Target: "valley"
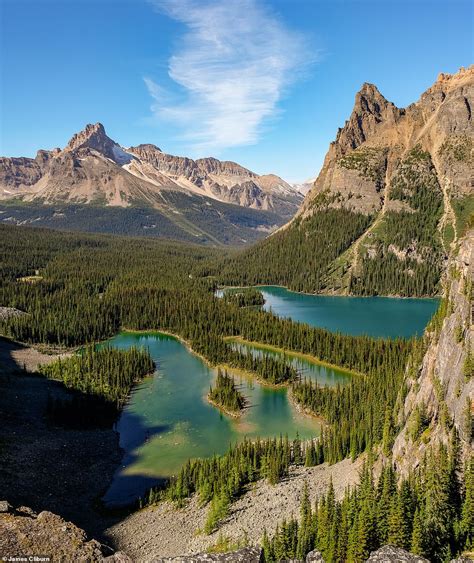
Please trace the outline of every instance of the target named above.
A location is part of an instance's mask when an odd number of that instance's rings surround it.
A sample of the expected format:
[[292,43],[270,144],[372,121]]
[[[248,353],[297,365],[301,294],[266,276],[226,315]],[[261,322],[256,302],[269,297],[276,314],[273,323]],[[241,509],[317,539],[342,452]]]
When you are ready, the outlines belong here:
[[0,159],[0,255],[0,305],[1,365],[0,485],[16,508],[0,512],[0,537],[23,541],[15,526],[30,511],[50,510],[78,524],[99,541],[95,557],[147,561],[255,547],[265,562],[302,561],[315,549],[327,563],[361,563],[387,543],[432,563],[472,556],[474,520],[473,399],[474,395],[472,293],[474,277],[474,237],[472,211],[472,121],[467,100],[473,94],[473,67],[440,77],[416,102],[403,109],[386,100],[374,85],[364,84],[356,96],[353,112],[330,146],[322,170],[305,198],[275,175],[258,175],[231,161],[175,157],[150,144],[124,148],[108,137],[100,122],[73,136],[65,148],[39,152],[36,158]]

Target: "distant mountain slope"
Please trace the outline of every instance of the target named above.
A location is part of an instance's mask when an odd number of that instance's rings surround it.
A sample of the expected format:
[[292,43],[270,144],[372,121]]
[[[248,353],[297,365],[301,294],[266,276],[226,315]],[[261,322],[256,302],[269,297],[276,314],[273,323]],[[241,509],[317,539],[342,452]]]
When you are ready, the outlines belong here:
[[[300,193],[279,177],[272,175],[260,176],[235,163],[209,158],[196,160],[164,154],[157,146],[147,144],[125,149],[107,136],[102,124],[97,123],[74,135],[64,149],[40,150],[35,158],[0,158],[0,200],[9,201],[8,207],[2,206],[1,218],[14,222],[33,222],[52,226],[67,227],[58,218],[58,213],[70,217],[77,216],[78,206],[91,206],[80,213],[86,220],[82,223],[87,230],[104,231],[104,222],[111,232],[124,233],[130,231],[125,225],[133,224],[133,234],[161,236],[219,244],[245,244],[260,238],[286,222],[294,215],[303,199]],[[150,217],[149,225],[141,225],[137,217],[137,209],[147,210]],[[12,201],[23,201],[21,206],[12,205]],[[81,225],[73,220],[70,227]],[[57,214],[52,221],[50,210]]]
[[419,101],[402,110],[386,100],[374,85],[365,84],[357,94],[352,114],[329,147],[322,169],[297,216],[286,226],[264,241],[230,260],[221,275],[221,281],[228,283],[278,283],[296,290],[360,294],[431,295],[438,293],[440,275],[448,255],[465,230],[474,211],[474,161],[473,148],[474,66],[452,75],[441,74],[435,84],[422,95]]

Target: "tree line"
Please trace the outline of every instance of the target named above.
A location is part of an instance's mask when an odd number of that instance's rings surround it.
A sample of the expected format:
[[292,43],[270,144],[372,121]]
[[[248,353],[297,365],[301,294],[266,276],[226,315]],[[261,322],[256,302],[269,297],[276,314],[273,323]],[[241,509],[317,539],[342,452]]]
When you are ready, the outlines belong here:
[[435,562],[447,561],[465,551],[471,551],[474,546],[474,456],[469,457],[464,468],[460,466],[456,441],[448,448],[443,445],[433,448],[426,453],[420,467],[411,471],[407,478],[400,479],[393,467],[391,459],[385,464],[378,479],[374,478],[371,463],[367,463],[362,470],[359,485],[351,490],[346,490],[341,500],[336,500],[332,481],[326,494],[311,506],[307,488],[304,486],[299,519],[294,518],[281,522],[270,536],[265,531],[262,543],[266,563],[305,558],[309,551],[318,549],[328,563],[358,563],[366,560],[371,552],[386,544],[397,546]]

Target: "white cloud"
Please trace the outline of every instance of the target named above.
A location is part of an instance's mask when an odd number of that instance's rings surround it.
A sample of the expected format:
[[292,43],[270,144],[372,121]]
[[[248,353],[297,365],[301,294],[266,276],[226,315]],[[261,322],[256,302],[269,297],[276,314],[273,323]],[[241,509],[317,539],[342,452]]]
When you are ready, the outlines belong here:
[[186,31],[176,44],[176,52],[169,58],[168,75],[181,89],[182,99],[170,98],[170,94],[150,78],[145,78],[145,83],[153,99],[152,112],[157,119],[170,121],[180,128],[184,140],[198,152],[213,150],[217,152],[228,147],[256,143],[261,133],[263,124],[278,113],[278,103],[287,87],[296,79],[304,67],[315,60],[314,52],[311,58],[303,37],[287,28],[280,18],[256,0],[150,0],[155,7],[186,26]]

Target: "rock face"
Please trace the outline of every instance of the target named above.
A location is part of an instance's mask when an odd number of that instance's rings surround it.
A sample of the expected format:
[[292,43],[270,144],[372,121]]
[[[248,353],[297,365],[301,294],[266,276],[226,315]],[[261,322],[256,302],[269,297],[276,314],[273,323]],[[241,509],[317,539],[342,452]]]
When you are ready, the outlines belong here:
[[371,553],[367,561],[367,562],[380,563],[429,563],[429,561],[423,557],[412,554],[400,548],[388,545],[387,545]]
[[14,317],[18,317],[28,314],[15,308],[9,307],[0,307],[0,320],[8,319],[9,318]]
[[[314,260],[308,258],[290,279],[291,289],[298,289],[299,279],[309,279],[317,257],[318,239],[311,239],[312,225],[336,210],[341,210],[341,222],[351,212],[353,222],[365,216],[368,225],[354,236],[349,246],[341,244],[341,253],[327,268],[319,285],[305,290],[348,294],[433,295],[446,259],[466,230],[474,196],[474,123],[471,109],[474,105],[474,66],[452,75],[443,74],[417,101],[406,108],[398,108],[384,97],[374,85],[364,84],[356,96],[353,111],[329,148],[322,168],[297,215],[285,228],[289,240],[305,234],[308,248],[314,248]],[[419,279],[428,280],[427,270],[434,274],[426,287],[420,288]],[[280,278],[264,282],[289,284]]]
[[249,208],[271,211],[277,214],[283,223],[293,216],[302,201],[301,194],[280,178],[272,175],[260,176],[235,163],[209,158],[196,160],[165,154],[155,145],[145,144],[125,149],[108,137],[102,124],[87,124],[84,130],[74,135],[63,150],[39,151],[36,159],[22,158],[0,158],[0,199],[22,198],[26,201],[85,203],[97,202],[114,206],[128,206],[141,203],[153,207],[163,207],[163,193],[175,192],[196,195]]
[[305,560],[306,563],[324,563],[324,559],[321,553],[320,552],[315,550],[308,553]]
[[[474,341],[472,290],[474,278],[474,231],[469,231],[450,260],[447,269],[445,284],[446,290],[446,301],[444,317],[434,323],[428,331],[429,343],[420,368],[409,371],[407,380],[408,392],[400,408],[398,423],[403,426],[393,445],[393,458],[398,470],[404,473],[417,466],[430,444],[437,442],[447,443],[450,431],[449,427],[451,420],[457,428],[461,442],[465,451],[472,451],[474,402],[474,379],[473,375]],[[423,412],[423,425],[420,429],[416,416],[416,412]]]
[[340,195],[331,205],[369,214],[381,211],[384,202],[389,194],[387,188],[404,154],[418,144],[430,154],[442,184],[449,184],[453,196],[472,194],[471,188],[473,119],[471,111],[474,101],[474,66],[452,75],[441,74],[435,84],[422,95],[419,101],[406,108],[398,108],[392,103],[386,100],[374,85],[365,83],[356,95],[354,108],[350,117],[331,144],[322,169],[304,203],[302,214],[310,213],[319,194],[327,192],[329,196]]
[[1,502],[2,508],[0,515],[0,552],[3,557],[34,556],[49,557],[51,561],[122,561],[126,563],[131,563],[130,559],[123,554],[115,554],[110,558],[105,559],[101,544],[94,540],[88,540],[84,531],[57,515],[47,511],[37,514],[25,507],[21,507],[15,510]]

